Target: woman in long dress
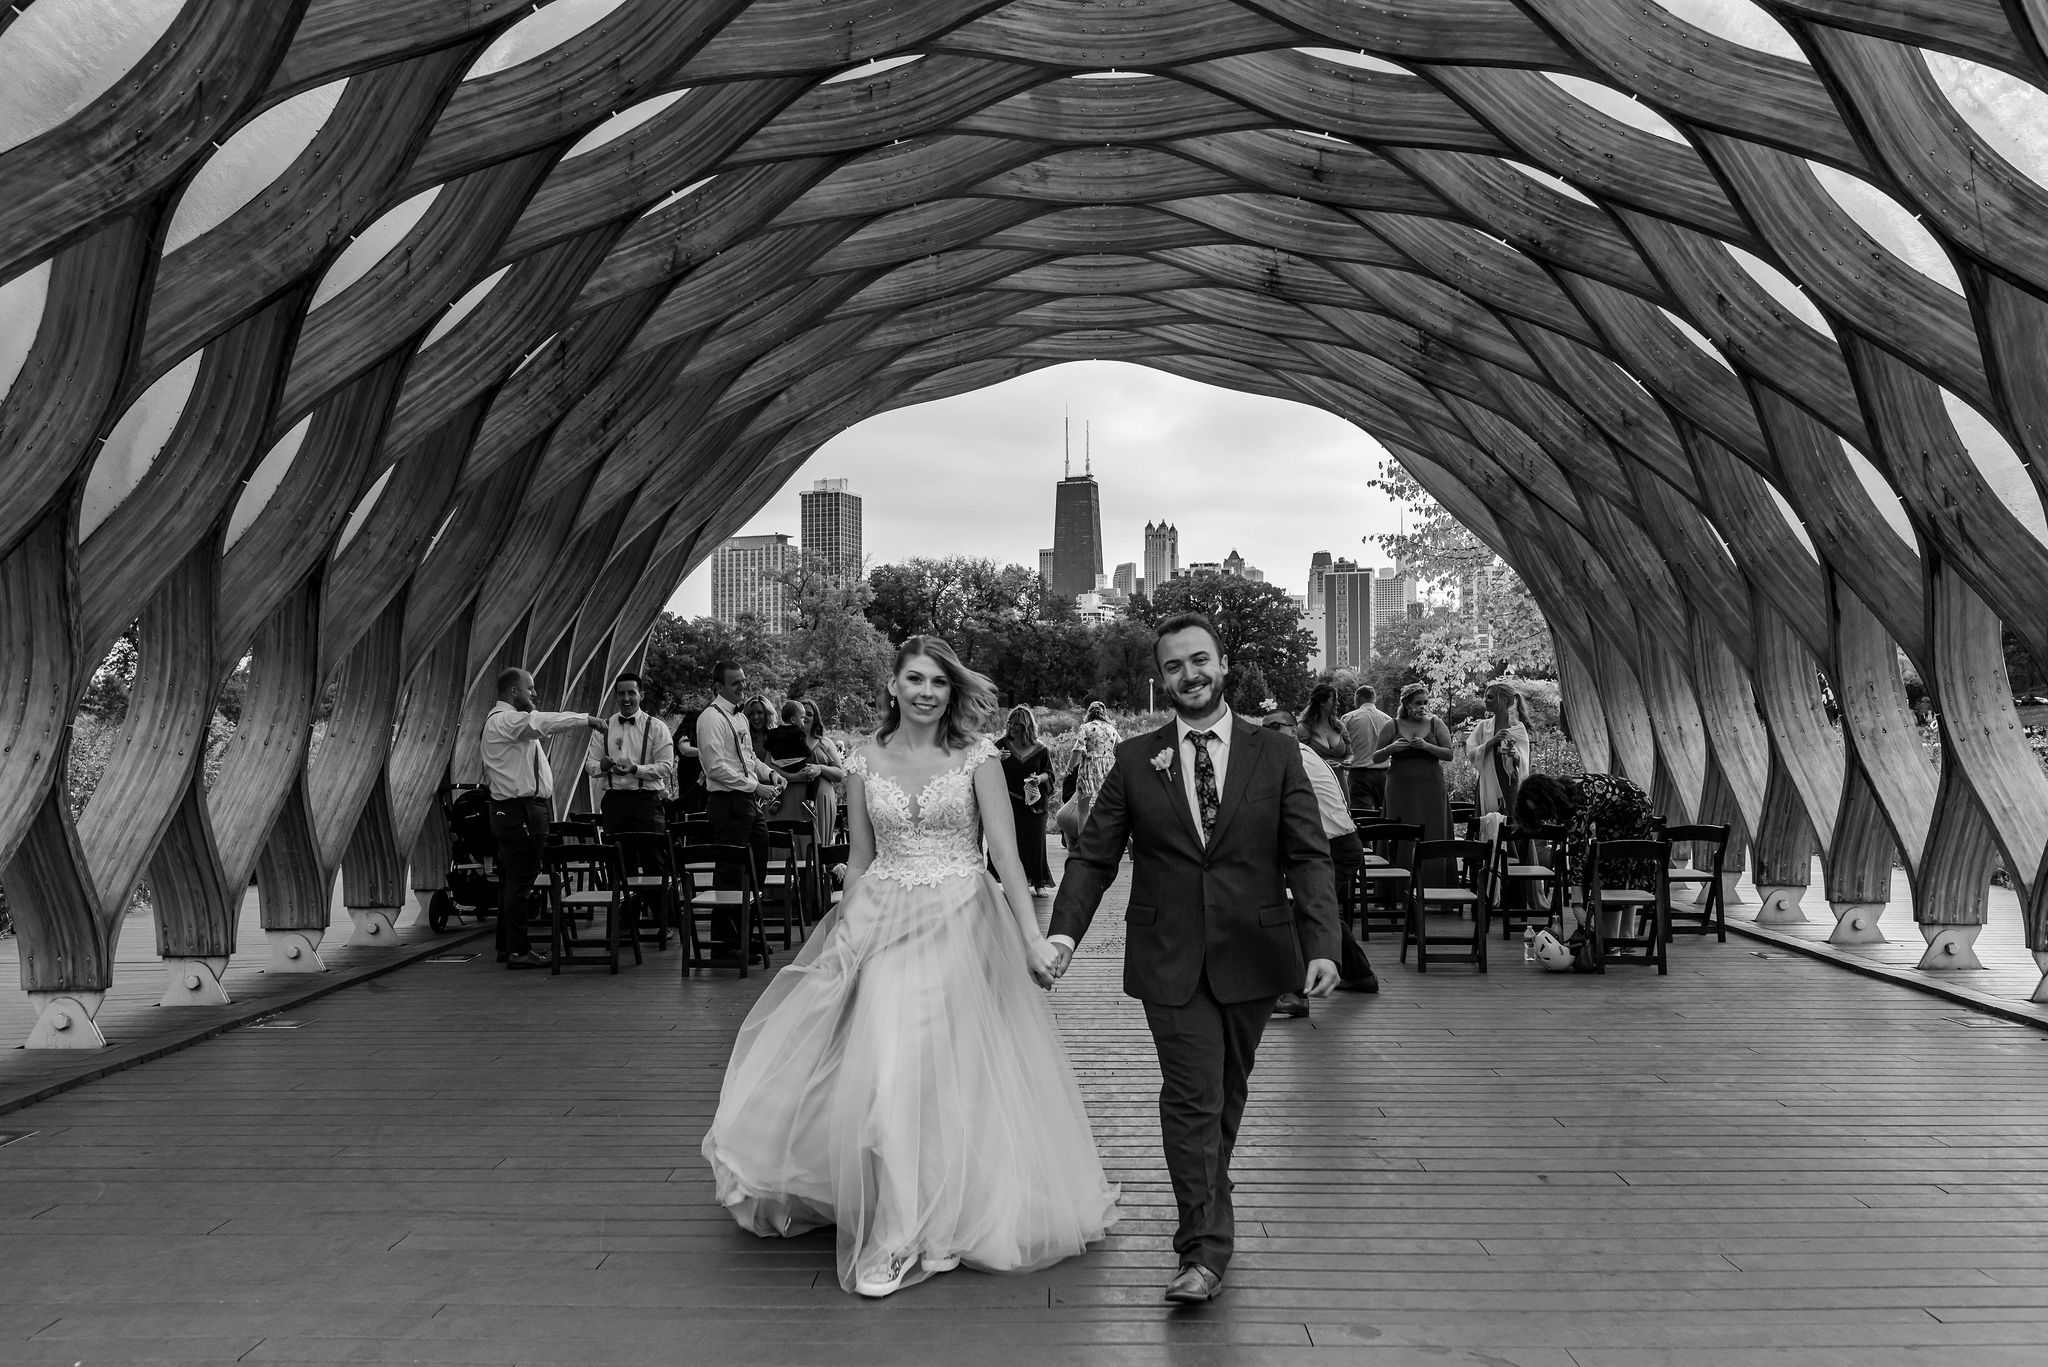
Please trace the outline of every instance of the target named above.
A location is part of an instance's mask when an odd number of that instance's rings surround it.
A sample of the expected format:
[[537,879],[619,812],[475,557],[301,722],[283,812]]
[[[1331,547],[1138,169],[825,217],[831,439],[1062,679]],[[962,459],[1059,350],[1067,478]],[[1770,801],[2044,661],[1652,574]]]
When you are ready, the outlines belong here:
[[[1422,840],[1442,840],[1452,838],[1444,766],[1452,757],[1451,737],[1443,720],[1427,711],[1427,686],[1415,683],[1402,690],[1395,717],[1383,728],[1373,761],[1391,760],[1384,807],[1385,818],[1422,827]],[[1447,862],[1435,859],[1417,869],[1417,882],[1426,887],[1446,887],[1449,874]]]
[[1477,772],[1477,806],[1482,817],[1511,815],[1519,786],[1529,771],[1531,735],[1527,705],[1519,690],[1507,679],[1496,679],[1487,686],[1485,699],[1489,714],[1475,723],[1463,740],[1464,753]]
[[[1050,986],[1058,954],[1038,930],[995,746],[973,729],[991,710],[992,688],[934,637],[912,637],[898,649],[886,724],[847,764],[851,849],[842,901],[749,1012],[732,1052],[715,1121],[703,1142],[720,1201],[749,1232],[778,1237],[836,1224],[839,1279],[844,1289],[878,1297],[963,1264],[986,1271],[1032,1271],[1081,1252],[1113,1222],[1118,1192],[1105,1180],[1078,1087],[1042,988]],[[1003,884],[988,877],[980,846],[985,831]]]
[[818,841],[822,844],[832,844],[839,828],[839,810],[842,803],[842,787],[846,778],[845,759],[827,733],[817,703],[810,698],[800,700],[804,716],[804,725],[809,739],[812,759],[820,771],[813,800],[817,814]]
[[1088,704],[1083,725],[1078,729],[1074,763],[1077,776],[1075,797],[1079,821],[1076,829],[1084,828],[1102,786],[1115,764],[1115,753],[1120,737],[1115,727],[1109,722],[1106,705],[1098,701]]
[[1012,809],[1020,860],[1033,894],[1052,887],[1045,837],[1045,807],[1055,782],[1049,750],[1038,740],[1036,720],[1029,707],[1015,706],[1008,715],[1006,735],[996,743],[1002,757],[1003,771]]

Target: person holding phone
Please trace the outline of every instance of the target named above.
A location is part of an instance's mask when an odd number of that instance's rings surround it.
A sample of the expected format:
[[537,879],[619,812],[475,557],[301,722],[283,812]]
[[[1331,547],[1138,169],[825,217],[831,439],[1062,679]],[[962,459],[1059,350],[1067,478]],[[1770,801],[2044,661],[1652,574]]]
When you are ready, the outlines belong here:
[[[1401,690],[1396,714],[1383,729],[1372,759],[1390,761],[1385,793],[1384,813],[1387,819],[1421,826],[1423,840],[1451,839],[1449,800],[1443,767],[1453,756],[1452,739],[1444,720],[1428,711],[1428,686],[1417,682]],[[1433,861],[1416,872],[1421,886],[1446,886],[1449,876],[1441,861]]]

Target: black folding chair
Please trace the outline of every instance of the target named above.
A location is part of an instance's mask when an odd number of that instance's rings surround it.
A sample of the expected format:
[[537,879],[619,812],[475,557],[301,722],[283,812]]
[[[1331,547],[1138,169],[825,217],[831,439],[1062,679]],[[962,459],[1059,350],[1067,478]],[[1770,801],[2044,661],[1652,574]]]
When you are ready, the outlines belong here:
[[[1403,932],[1401,959],[1405,963],[1410,945],[1415,948],[1418,973],[1428,972],[1431,946],[1460,947],[1460,953],[1436,955],[1439,960],[1449,958],[1473,963],[1480,973],[1487,972],[1487,938],[1492,909],[1488,889],[1491,848],[1487,842],[1451,839],[1419,842],[1415,852],[1419,867],[1446,867],[1451,879],[1443,886],[1414,886],[1410,894],[1408,919]],[[1471,926],[1450,934],[1431,934],[1429,917],[1432,908],[1443,908],[1471,917]]]
[[[636,913],[628,906],[624,868],[617,846],[578,843],[546,847],[543,851],[543,868],[551,875],[548,892],[551,921],[551,973],[558,974],[564,966],[608,966],[611,973],[618,973],[621,944],[630,941],[635,964],[642,963]],[[589,954],[582,953],[580,940],[574,933],[573,919],[580,911],[593,915],[601,909],[605,915],[602,948]]]
[[1726,942],[1723,871],[1726,849],[1732,834],[1730,825],[1693,824],[1668,827],[1663,834],[1675,845],[1688,842],[1693,845],[1692,860],[1689,868],[1669,870],[1668,881],[1674,888],[1700,888],[1696,901],[1682,909],[1673,895],[1668,915],[1668,932],[1704,935],[1713,930],[1720,942]]
[[680,937],[679,893],[670,837],[665,833],[623,831],[614,833],[611,839],[619,852],[624,871],[627,896],[637,923],[645,913],[651,913],[656,929],[656,945],[658,952],[667,950],[671,925],[676,926]]
[[1369,942],[1374,925],[1391,932],[1404,933],[1408,924],[1410,899],[1416,884],[1416,849],[1424,830],[1417,824],[1383,820],[1365,822],[1356,831],[1366,854],[1364,866],[1355,872],[1360,885],[1356,899],[1359,939]]
[[1655,966],[1660,976],[1668,973],[1669,876],[1670,842],[1660,839],[1594,841],[1587,853],[1584,919],[1592,934],[1601,971],[1608,964],[1632,963]]
[[701,962],[704,967],[733,969],[738,977],[747,977],[751,963],[770,964],[770,953],[763,924],[761,886],[755,875],[751,850],[744,846],[706,844],[686,846],[679,854],[678,880],[685,893],[692,944],[704,943],[697,924],[701,917],[715,918],[721,909],[731,908],[735,921],[738,958],[719,959],[695,953],[684,961],[684,973]]

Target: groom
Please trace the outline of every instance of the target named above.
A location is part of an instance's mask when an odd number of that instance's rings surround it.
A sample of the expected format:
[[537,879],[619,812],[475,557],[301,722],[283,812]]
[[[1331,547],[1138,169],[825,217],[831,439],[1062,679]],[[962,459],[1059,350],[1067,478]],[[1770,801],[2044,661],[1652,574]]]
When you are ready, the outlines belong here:
[[1196,1305],[1219,1295],[1235,1239],[1229,1165],[1259,1040],[1277,997],[1291,990],[1326,996],[1338,980],[1339,924],[1332,863],[1313,791],[1293,740],[1235,718],[1221,695],[1228,664],[1208,619],[1183,613],[1159,624],[1154,660],[1176,717],[1166,728],[1122,743],[1088,822],[1068,858],[1049,926],[1062,974],[1131,844],[1134,869],[1126,921],[1125,992],[1143,1002],[1163,1077],[1160,1101],[1162,1136],[1180,1218],[1174,1242],[1181,1266],[1164,1295],[1171,1302]]

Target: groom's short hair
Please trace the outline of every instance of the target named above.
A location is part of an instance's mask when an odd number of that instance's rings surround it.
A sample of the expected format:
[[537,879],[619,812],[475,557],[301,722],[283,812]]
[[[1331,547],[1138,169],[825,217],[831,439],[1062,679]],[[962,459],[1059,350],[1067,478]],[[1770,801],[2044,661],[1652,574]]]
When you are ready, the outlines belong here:
[[1170,635],[1189,630],[1200,630],[1209,635],[1219,659],[1224,655],[1218,632],[1207,615],[1195,612],[1184,612],[1171,615],[1161,621],[1156,628],[1154,653],[1156,666],[1158,643]]

